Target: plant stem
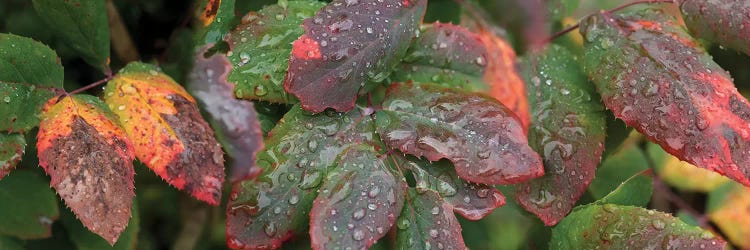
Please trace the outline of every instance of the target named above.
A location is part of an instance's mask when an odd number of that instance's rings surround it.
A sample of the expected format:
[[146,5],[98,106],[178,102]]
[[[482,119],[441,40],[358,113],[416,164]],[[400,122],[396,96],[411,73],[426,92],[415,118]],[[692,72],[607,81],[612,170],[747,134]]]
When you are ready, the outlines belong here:
[[87,85],[83,87],[79,88],[67,93],[68,96],[80,93],[98,86],[111,80],[113,77],[114,76],[110,75],[105,78],[95,82]]
[[653,180],[653,184],[655,191],[659,191],[667,200],[673,204],[678,208],[686,212],[695,218],[699,226],[704,229],[713,230],[713,228],[708,223],[708,219],[706,215],[700,212],[695,209],[683,199],[670,190],[668,186],[663,182],[659,176],[654,175]]

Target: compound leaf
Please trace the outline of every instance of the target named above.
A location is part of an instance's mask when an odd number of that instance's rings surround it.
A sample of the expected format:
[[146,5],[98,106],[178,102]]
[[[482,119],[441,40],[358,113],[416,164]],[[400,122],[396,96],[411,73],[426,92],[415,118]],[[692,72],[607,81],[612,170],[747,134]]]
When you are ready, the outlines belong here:
[[406,197],[402,211],[397,221],[396,242],[397,249],[466,249],[461,231],[461,227],[452,210],[453,208],[447,203],[442,200],[439,194],[432,190],[426,190],[420,193],[415,188],[409,188]]
[[131,206],[134,195],[134,171],[132,162],[134,159],[133,146],[114,116],[98,98],[92,96],[78,95],[64,97],[58,103],[56,98],[51,100],[46,104],[42,114],[42,120],[37,137],[37,144],[39,163],[51,178],[50,184],[84,225],[93,232],[99,235],[111,244],[115,243],[120,234],[126,227],[131,215]]
[[299,98],[303,108],[316,113],[329,108],[344,112],[354,109],[354,103],[360,89],[367,82],[380,82],[386,78],[404,55],[420,24],[426,8],[427,0],[335,0],[322,9],[313,17],[304,20],[303,25],[305,33],[294,42],[284,85],[286,91]]
[[51,234],[51,226],[54,220],[58,219],[59,213],[57,199],[54,193],[44,179],[35,173],[18,169],[0,181],[0,212],[4,215],[0,220],[0,235],[9,235],[24,239],[36,239],[49,237]]
[[186,191],[198,199],[213,205],[218,205],[221,193],[221,186],[224,180],[223,151],[214,136],[214,132],[202,117],[195,101],[184,89],[168,76],[159,72],[157,67],[146,64],[135,62],[127,65],[105,88],[105,101],[112,111],[117,115],[129,138],[133,141],[136,157],[158,175],[175,187]]
[[25,151],[26,144],[26,140],[22,134],[12,134],[0,133],[0,180],[1,180],[12,171],[19,162],[20,162]]
[[742,52],[750,56],[750,2],[740,0],[718,1],[686,0],[679,0],[680,9],[685,23],[692,34],[699,38],[705,39]]

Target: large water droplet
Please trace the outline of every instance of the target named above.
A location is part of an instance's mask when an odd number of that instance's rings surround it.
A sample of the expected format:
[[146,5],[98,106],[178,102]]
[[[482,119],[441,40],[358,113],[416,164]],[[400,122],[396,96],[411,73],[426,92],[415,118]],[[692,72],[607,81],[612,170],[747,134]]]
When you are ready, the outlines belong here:
[[657,219],[652,221],[652,225],[655,229],[660,230],[664,229],[666,225],[665,224],[663,221]]
[[358,228],[359,229],[355,229],[353,232],[352,238],[357,241],[360,241],[364,239],[364,232],[362,230]]
[[264,224],[264,230],[265,234],[269,237],[273,237],[275,235],[276,231],[276,227],[274,223],[273,222],[269,222],[269,223]]
[[364,208],[360,208],[353,212],[352,217],[353,218],[356,220],[358,220],[362,219],[365,215],[365,213],[366,213]]

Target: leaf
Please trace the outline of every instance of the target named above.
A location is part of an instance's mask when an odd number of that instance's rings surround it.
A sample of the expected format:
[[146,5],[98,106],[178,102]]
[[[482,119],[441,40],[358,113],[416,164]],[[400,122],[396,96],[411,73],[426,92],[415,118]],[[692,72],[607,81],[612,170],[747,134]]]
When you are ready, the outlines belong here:
[[64,1],[54,0],[33,0],[32,3],[38,15],[48,26],[53,27],[51,30],[69,46],[79,53],[80,56],[89,64],[105,71],[109,71],[110,51],[110,37],[106,6],[106,1],[68,0]]
[[367,82],[379,82],[385,79],[405,54],[409,44],[420,24],[426,8],[426,0],[335,0],[303,22],[305,33],[294,42],[289,63],[289,67],[284,84],[285,90],[299,98],[303,108],[315,113],[321,112],[330,107],[342,113],[354,109],[354,102],[361,87]]
[[434,161],[444,158],[450,160],[455,166],[456,171],[461,178],[471,182],[486,184],[509,184],[521,182],[543,175],[543,167],[539,156],[529,147],[521,125],[511,111],[494,99],[481,95],[427,84],[395,83],[388,89],[382,110],[377,111],[376,116],[378,133],[387,145],[403,152]]
[[551,0],[547,2],[547,6],[551,15],[550,19],[556,20],[560,20],[572,14],[578,7],[580,3],[580,0]]
[[260,174],[261,169],[255,165],[257,152],[263,149],[261,127],[253,103],[248,101],[234,99],[233,91],[234,85],[227,82],[226,77],[231,66],[224,55],[215,55],[205,59],[202,55],[208,48],[204,48],[202,52],[196,54],[193,67],[188,77],[187,87],[197,100],[202,103],[205,111],[210,114],[212,123],[222,141],[228,155],[232,157],[230,181],[235,182],[251,178]]
[[121,236],[116,243],[112,245],[95,234],[88,231],[80,222],[76,220],[72,213],[64,209],[60,220],[65,227],[70,239],[75,245],[77,249],[82,250],[114,249],[119,250],[127,250],[136,249],[136,244],[138,239],[138,235],[140,227],[140,221],[137,201],[135,199],[130,210],[133,211],[132,217],[126,227]]
[[14,132],[26,132],[39,124],[39,116],[44,103],[55,94],[56,89],[62,89],[63,83],[63,68],[55,52],[45,45],[31,39],[10,34],[0,34],[0,118],[0,130]]
[[19,162],[20,162],[25,151],[26,144],[26,140],[22,134],[10,134],[0,133],[0,180],[1,180],[12,171]]
[[396,241],[396,248],[401,249],[466,249],[463,238],[461,234],[461,227],[452,211],[452,207],[447,203],[443,201],[437,193],[432,190],[427,190],[420,193],[413,188],[409,188],[406,197],[405,203],[397,222]]
[[372,120],[364,110],[356,110],[345,114],[330,112],[312,115],[297,105],[288,112],[271,132],[265,142],[266,149],[258,154],[257,163],[264,171],[255,181],[245,181],[235,184],[227,208],[227,244],[234,249],[279,248],[284,241],[295,235],[307,232],[307,226],[310,221],[308,214],[319,189],[329,170],[336,166],[336,160],[348,146],[371,142],[375,136]]
[[570,211],[594,178],[596,169],[600,161],[604,148],[606,125],[604,110],[593,88],[589,84],[579,65],[575,56],[566,49],[556,45],[550,45],[547,49],[523,61],[523,74],[529,89],[528,98],[533,118],[529,132],[529,145],[543,157],[546,176],[517,185],[515,200],[528,211],[536,215],[548,226],[556,224]]
[[590,205],[575,211],[560,222],[552,231],[551,249],[591,249],[595,248],[618,249],[624,249],[628,248],[637,249],[724,249],[726,242],[716,237],[710,232],[702,230],[698,227],[688,225],[676,218],[664,213],[637,207],[624,206],[609,204],[603,205]]
[[170,184],[181,190],[185,190],[196,198],[212,205],[218,205],[221,194],[221,186],[224,180],[223,151],[214,136],[213,131],[201,116],[195,100],[179,85],[168,76],[159,72],[157,67],[146,64],[136,62],[128,64],[113,80],[109,81],[105,89],[105,102],[118,117],[129,138],[133,141],[136,157]]
[[730,181],[729,179],[717,173],[709,171],[705,169],[698,168],[671,155],[670,155],[657,145],[650,142],[647,146],[648,155],[652,159],[655,171],[661,178],[665,182],[671,186],[681,190],[688,191],[709,192]]
[[37,143],[39,163],[51,178],[50,184],[86,227],[112,244],[116,242],[120,234],[126,227],[131,214],[131,205],[134,194],[134,172],[132,163],[134,159],[133,146],[123,130],[116,121],[114,116],[97,97],[83,95],[63,97],[58,103],[56,98],[51,100],[46,104],[42,114],[42,120],[37,137]]
[[596,84],[606,106],[618,117],[675,156],[694,165],[720,173],[746,185],[750,185],[750,144],[746,142],[750,137],[750,108],[747,100],[738,93],[731,80],[729,73],[720,68],[710,57],[676,22],[660,11],[647,10],[634,14],[625,16],[602,13],[589,17],[583,21],[580,29],[586,40],[585,47],[586,71]]
[[275,103],[293,103],[297,102],[296,98],[286,93],[283,87],[283,83],[287,70],[294,40],[301,36],[304,32],[301,24],[304,19],[312,16],[326,4],[316,1],[292,1],[285,5],[269,5],[257,12],[250,12],[242,18],[242,24],[229,34],[227,41],[231,48],[227,55],[232,65],[232,69],[227,77],[227,81],[235,84],[234,92],[237,98],[268,101]]
[[591,183],[588,190],[594,199],[601,199],[616,189],[619,184],[626,181],[626,179],[643,171],[649,169],[649,163],[643,151],[636,145],[629,145],[610,155],[604,160],[596,172],[596,177]]
[[724,187],[717,189],[709,194],[709,201],[708,216],[727,237],[731,242],[741,248],[746,248],[750,246],[750,228],[747,226],[750,221],[750,213],[747,209],[750,205],[750,188],[729,184]]
[[592,204],[602,205],[605,204],[613,204],[627,206],[636,206],[645,207],[651,199],[651,196],[653,192],[653,175],[651,170],[647,169],[637,174],[632,176],[625,181],[621,183],[618,187],[608,194]]
[[726,47],[740,51],[750,55],[750,2],[737,0],[731,1],[709,1],[687,0],[678,1],[684,21],[691,33],[697,37],[721,44]]
[[21,170],[17,170],[0,181],[0,212],[4,215],[0,220],[0,235],[8,235],[17,237],[23,239],[36,239],[49,237],[51,233],[51,228],[52,222],[58,218],[59,214],[55,195],[42,177],[32,172]]
[[23,250],[25,249],[22,244],[21,241],[11,237],[8,237],[0,235],[0,249],[9,250]]
[[391,172],[372,146],[352,146],[342,153],[335,169],[330,171],[319,191],[320,195],[315,199],[310,215],[310,234],[313,249],[328,249],[349,247],[357,249],[368,248],[387,233],[393,225],[403,206],[406,183],[397,177]]
[[198,7],[196,15],[198,22],[198,28],[195,35],[197,48],[214,44],[222,40],[222,37],[228,33],[232,27],[232,22],[235,17],[235,0],[202,0],[198,2]]
[[454,211],[460,214],[465,218],[472,220],[477,220],[481,219],[489,214],[495,209],[505,204],[505,198],[498,190],[491,186],[480,184],[474,184],[463,180],[458,177],[452,164],[447,161],[430,162],[412,157],[401,157],[394,153],[391,157],[399,169],[411,171],[412,175],[416,182],[416,191],[421,194],[427,191],[433,191],[437,193],[442,200],[451,206]]

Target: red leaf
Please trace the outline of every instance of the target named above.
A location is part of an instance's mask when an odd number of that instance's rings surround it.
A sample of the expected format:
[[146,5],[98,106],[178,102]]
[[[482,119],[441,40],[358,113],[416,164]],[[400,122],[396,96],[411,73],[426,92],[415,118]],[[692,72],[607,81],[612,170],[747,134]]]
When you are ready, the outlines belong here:
[[698,37],[709,41],[716,42],[726,47],[738,50],[750,56],[750,2],[743,0],[726,0],[718,1],[696,0],[679,0],[680,8],[684,20],[691,33]]
[[385,79],[404,55],[413,36],[420,23],[426,7],[426,0],[362,0],[354,1],[336,0],[317,12],[316,16],[307,19],[302,23],[306,33],[294,42],[284,86],[287,91],[299,98],[303,108],[315,113],[331,108],[343,112],[352,110],[360,88],[368,82],[379,82]]

